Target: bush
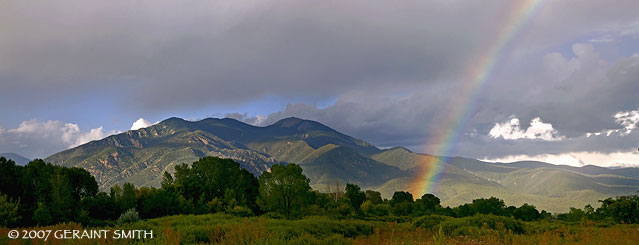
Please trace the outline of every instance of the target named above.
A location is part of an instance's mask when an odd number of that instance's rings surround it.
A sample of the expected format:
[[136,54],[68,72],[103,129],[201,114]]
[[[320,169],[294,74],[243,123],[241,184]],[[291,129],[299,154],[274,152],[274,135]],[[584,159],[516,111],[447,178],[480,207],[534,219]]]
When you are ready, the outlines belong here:
[[118,218],[117,223],[119,225],[121,225],[125,223],[132,223],[137,221],[141,218],[139,218],[139,213],[134,209],[136,208],[131,208],[124,213]]
[[420,228],[433,230],[437,228],[440,228],[440,224],[443,222],[448,221],[455,218],[439,215],[428,215],[417,218],[413,223],[413,226],[417,228],[419,227]]
[[372,207],[372,213],[376,216],[386,216],[390,213],[391,207],[389,204],[377,204]]
[[234,206],[230,211],[230,213],[236,216],[243,217],[249,217],[254,215],[253,211],[247,207],[241,206]]
[[462,218],[451,219],[441,222],[442,229],[448,234],[455,235],[472,235],[471,233],[479,229],[502,230],[507,230],[521,235],[525,230],[524,223],[511,217],[498,216],[489,214],[484,215],[478,215]]

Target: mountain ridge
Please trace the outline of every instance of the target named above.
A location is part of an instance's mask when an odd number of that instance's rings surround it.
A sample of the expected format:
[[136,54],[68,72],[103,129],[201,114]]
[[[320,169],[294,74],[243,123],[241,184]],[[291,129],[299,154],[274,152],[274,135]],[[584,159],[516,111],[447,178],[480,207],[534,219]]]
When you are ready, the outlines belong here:
[[[525,202],[535,203],[549,211],[564,211],[568,209],[563,202],[573,205],[593,203],[608,196],[632,193],[639,181],[639,169],[612,169],[589,166],[580,168],[530,161],[511,163],[493,163],[462,157],[441,157],[413,152],[401,146],[385,149],[380,149],[367,142],[339,132],[319,122],[297,118],[286,118],[267,126],[253,126],[231,118],[208,118],[197,121],[189,121],[176,117],[172,117],[146,128],[128,131],[57,153],[44,160],[64,166],[85,168],[95,177],[102,189],[128,181],[140,186],[159,186],[163,171],[173,173],[175,165],[192,162],[204,156],[215,156],[232,159],[255,175],[268,170],[273,164],[294,162],[299,164],[310,180],[313,188],[320,191],[334,190],[336,184],[354,183],[365,189],[379,190],[388,199],[394,191],[406,190],[420,169],[436,162],[444,164],[434,191],[441,198],[444,205],[456,205],[482,197],[496,196],[502,198],[510,205],[519,205]],[[431,161],[437,157],[440,161]]]
[[31,160],[27,158],[16,153],[10,152],[6,152],[8,153],[0,153],[0,157],[4,157],[8,160],[12,160],[18,165],[24,166],[25,165],[29,162],[31,161]]

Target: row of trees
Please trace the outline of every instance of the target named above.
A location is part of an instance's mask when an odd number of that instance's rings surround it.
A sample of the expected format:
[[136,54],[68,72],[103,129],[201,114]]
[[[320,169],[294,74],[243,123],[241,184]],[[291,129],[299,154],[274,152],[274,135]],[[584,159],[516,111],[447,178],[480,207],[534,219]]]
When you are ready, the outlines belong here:
[[[225,212],[240,216],[265,215],[270,217],[295,218],[310,215],[321,215],[337,217],[353,217],[377,219],[435,214],[457,217],[465,217],[480,214],[492,214],[502,216],[509,216],[526,221],[553,218],[546,210],[539,212],[533,205],[525,204],[519,207],[509,206],[496,197],[477,199],[454,208],[441,206],[440,199],[429,193],[415,200],[409,192],[395,192],[390,200],[384,199],[378,191],[363,190],[357,185],[347,184],[344,190],[331,193],[321,193],[311,189],[309,179],[302,174],[302,168],[296,164],[274,165],[257,178],[232,160],[206,156],[190,165],[184,164],[176,166],[174,175],[164,172],[160,188],[147,187],[137,188],[131,183],[113,187],[107,192],[99,192],[95,179],[85,170],[78,168],[66,168],[45,163],[41,160],[36,160],[23,167],[0,157],[0,190],[0,226],[21,226],[44,225],[70,221],[80,222],[85,225],[104,225],[117,219],[125,212],[130,213],[134,210],[144,219],[179,214],[200,214],[216,212]],[[639,223],[639,199],[636,195],[603,200],[600,208],[571,209],[570,213],[558,215],[559,219],[574,221],[585,218],[592,219],[613,219],[618,222]]]

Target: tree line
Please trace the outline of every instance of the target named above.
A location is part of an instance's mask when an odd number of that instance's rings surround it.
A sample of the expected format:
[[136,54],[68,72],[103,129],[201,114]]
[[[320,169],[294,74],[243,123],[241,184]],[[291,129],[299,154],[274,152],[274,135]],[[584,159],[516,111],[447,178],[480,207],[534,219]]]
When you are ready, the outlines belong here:
[[610,220],[621,223],[639,223],[639,196],[624,196],[601,200],[601,207],[595,209],[588,205],[583,209],[571,208],[570,212],[554,216],[529,204],[524,204],[518,207],[505,205],[504,201],[494,197],[476,199],[469,203],[454,207],[442,207],[439,198],[432,194],[425,194],[415,200],[411,193],[402,191],[395,192],[390,200],[383,199],[380,192],[362,189],[355,184],[347,184],[344,189],[331,193],[322,193],[311,188],[309,179],[303,175],[301,166],[294,164],[275,164],[257,178],[232,160],[213,157],[204,157],[190,164],[176,165],[174,174],[163,173],[161,187],[137,187],[130,183],[114,186],[107,192],[99,191],[97,182],[86,170],[79,168],[67,168],[46,163],[42,160],[35,160],[24,166],[18,166],[11,160],[0,158],[0,225],[5,227],[47,225],[63,222],[77,222],[87,226],[100,226],[113,224],[117,220],[134,216],[146,219],[179,214],[200,214],[222,212],[240,216],[263,215],[274,218],[298,218],[311,215],[341,218],[346,217],[369,219],[400,219],[404,217],[417,217],[432,214],[454,217],[466,217],[478,214],[490,214],[528,221],[557,219],[569,221],[578,221],[583,219],[600,220]]

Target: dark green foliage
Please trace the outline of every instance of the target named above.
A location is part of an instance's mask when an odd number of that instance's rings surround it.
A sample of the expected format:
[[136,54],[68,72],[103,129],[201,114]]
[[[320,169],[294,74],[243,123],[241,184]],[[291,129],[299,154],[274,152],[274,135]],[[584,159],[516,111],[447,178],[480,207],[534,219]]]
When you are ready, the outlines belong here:
[[128,210],[136,207],[137,203],[136,202],[136,189],[134,185],[130,183],[125,183],[123,186],[121,193],[115,198],[120,208],[120,210]]
[[161,188],[164,190],[173,192],[174,190],[175,192],[174,183],[174,179],[172,175],[166,171],[163,174],[163,179],[161,183]]
[[115,201],[115,199],[103,192],[99,192],[95,197],[89,198],[83,200],[82,205],[88,210],[89,216],[94,219],[105,220],[113,220],[117,218],[121,213],[120,208]]
[[19,203],[13,202],[9,200],[7,196],[1,193],[0,194],[0,226],[5,227],[12,226],[16,224],[20,218],[19,214],[18,213],[18,209]]
[[25,166],[18,166],[13,162],[0,157],[0,168],[4,171],[0,171],[0,193],[6,196],[11,203],[17,204],[17,221],[7,222],[9,226],[17,225],[21,226],[76,221],[80,221],[80,215],[83,210],[87,213],[80,204],[83,199],[92,198],[97,192],[97,184],[95,180],[86,170],[77,168],[66,168],[49,164],[39,159],[30,162]]
[[455,217],[466,217],[471,216],[475,214],[475,212],[472,205],[467,203],[454,208],[453,209],[453,210]]
[[4,157],[0,157],[0,192],[5,194],[9,197],[14,199],[20,197],[21,193],[22,180],[22,172],[24,168],[16,165],[14,161],[8,160]]
[[495,197],[491,197],[487,199],[483,198],[473,200],[472,205],[473,212],[479,214],[483,214],[506,215],[506,206],[503,200],[501,200]]
[[415,205],[415,210],[417,213],[419,215],[427,213],[433,213],[437,210],[441,208],[440,201],[440,199],[432,194],[428,193],[423,195],[420,199],[416,200]]
[[604,200],[600,200],[601,204],[601,207],[597,209],[597,213],[604,217],[612,217],[615,221],[619,222],[637,224],[639,223],[639,195],[632,195],[630,196],[622,196],[615,198],[609,198]]
[[[510,231],[514,233],[521,234],[525,232],[525,227],[523,222],[510,217],[499,216],[490,214],[487,215],[483,214],[473,216],[453,219],[438,218],[441,219],[440,224],[445,233],[451,235],[472,235],[474,231],[480,229],[505,230]],[[422,223],[428,224],[426,221]]]
[[38,208],[34,211],[33,218],[37,225],[42,226],[52,224],[54,220],[53,219],[49,208],[46,204],[42,203],[38,203]]
[[[362,191],[358,185],[347,184],[345,193],[340,195],[312,191],[301,167],[295,164],[273,165],[270,172],[264,172],[258,179],[231,160],[206,156],[190,166],[185,164],[176,166],[175,177],[165,171],[161,189],[145,187],[139,189],[129,182],[121,186],[115,185],[108,193],[98,192],[96,182],[86,170],[55,166],[36,159],[23,167],[0,157],[0,165],[8,170],[0,173],[0,226],[25,226],[57,224],[63,222],[77,222],[90,226],[114,224],[120,216],[122,222],[138,220],[134,216],[145,219],[180,214],[200,214],[212,212],[222,212],[241,217],[251,217],[266,212],[265,216],[273,218],[301,218],[305,216],[324,216],[340,219],[358,218],[372,220],[405,222],[413,220],[413,226],[432,230],[441,227],[446,234],[470,235],[487,229],[523,233],[523,221],[553,222],[554,218],[546,211],[539,212],[534,205],[524,204],[520,207],[506,206],[503,200],[494,197],[478,199],[455,208],[441,207],[439,198],[428,193],[415,201],[409,192],[396,192],[390,201],[382,200],[378,191]],[[573,208],[567,213],[557,215],[556,219],[587,224],[586,220],[594,220],[606,225],[617,223],[639,223],[639,197],[635,195],[601,200],[602,206],[596,209],[589,205],[583,209]],[[208,242],[210,233],[203,229],[201,233],[194,233],[195,241]],[[348,237],[363,232],[349,228],[341,232],[332,232]],[[370,234],[367,226],[354,226],[366,230],[362,233]],[[545,228],[543,224],[530,229]],[[312,230],[320,228],[305,227]]]
[[278,212],[289,217],[301,215],[300,211],[303,206],[307,204],[311,190],[309,183],[309,179],[302,174],[302,168],[295,164],[281,165],[283,164],[276,164],[271,167],[271,172],[265,172],[260,176],[259,181],[260,205],[263,210],[271,212]]
[[351,206],[354,210],[359,210],[361,205],[366,199],[366,194],[362,191],[361,191],[360,187],[354,184],[347,184],[345,190],[345,196],[349,199]]
[[390,202],[393,206],[399,203],[406,202],[410,202],[411,204],[414,200],[412,194],[408,192],[403,191],[399,191],[394,193]]
[[392,214],[398,216],[407,216],[412,214],[413,212],[413,206],[414,206],[412,202],[399,202],[401,203],[396,203],[396,204],[392,206]]
[[94,177],[90,173],[83,169],[75,167],[71,168],[63,168],[65,175],[68,176],[68,182],[72,188],[71,193],[74,200],[77,201],[81,200],[83,198],[95,196],[98,192],[98,186],[96,181]]
[[366,196],[366,200],[370,200],[372,203],[373,204],[378,204],[382,202],[383,200],[381,196],[381,193],[377,191],[367,190],[365,192]]
[[[142,218],[152,218],[165,216],[177,214],[182,212],[180,202],[179,196],[177,194],[167,191],[163,189],[159,190],[153,189],[149,189],[140,198],[141,202],[139,205],[140,214]],[[188,211],[183,212],[188,214]],[[140,190],[139,193],[143,193]]]
[[[212,199],[217,198],[221,201],[225,207],[232,208],[235,206],[246,206],[250,208],[254,211],[258,210],[255,200],[258,195],[258,182],[256,178],[246,170],[241,168],[239,164],[230,159],[222,159],[215,157],[205,157],[195,162],[190,166],[183,164],[176,167],[174,182],[174,187],[176,192],[188,200],[192,201],[196,209],[202,210]],[[169,177],[164,178],[169,182]],[[168,184],[164,188],[169,188]]]
[[454,219],[454,218],[447,216],[431,214],[432,215],[428,215],[417,218],[413,223],[413,226],[416,227],[433,230],[439,228],[441,223],[447,221]]
[[532,221],[537,220],[541,218],[541,215],[534,205],[530,205],[525,203],[520,207],[516,209],[512,212],[514,218],[519,219],[525,221]]

